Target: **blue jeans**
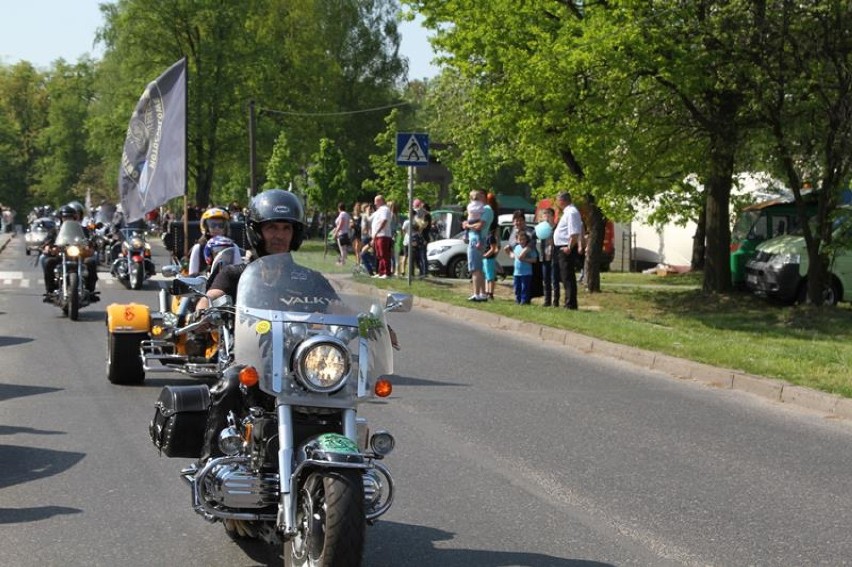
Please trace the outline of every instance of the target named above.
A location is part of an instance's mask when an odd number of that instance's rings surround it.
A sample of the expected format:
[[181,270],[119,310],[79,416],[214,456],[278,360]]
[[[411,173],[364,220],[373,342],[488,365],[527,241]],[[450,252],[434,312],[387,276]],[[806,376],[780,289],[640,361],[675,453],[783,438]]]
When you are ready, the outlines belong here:
[[516,303],[521,304],[529,304],[531,301],[531,296],[532,274],[527,275],[513,275],[513,283],[516,299]]

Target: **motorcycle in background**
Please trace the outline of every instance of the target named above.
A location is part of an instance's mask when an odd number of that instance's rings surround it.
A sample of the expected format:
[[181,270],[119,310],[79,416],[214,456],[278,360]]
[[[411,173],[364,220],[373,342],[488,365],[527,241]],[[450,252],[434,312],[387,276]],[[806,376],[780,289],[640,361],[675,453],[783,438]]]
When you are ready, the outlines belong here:
[[[394,436],[381,429],[371,434],[366,419],[357,415],[358,404],[376,396],[387,397],[393,390],[388,376],[393,372],[392,344],[384,313],[410,311],[413,298],[407,294],[389,293],[383,308],[367,297],[328,296],[328,283],[319,284],[308,271],[294,264],[288,253],[261,257],[247,266],[239,282],[235,306],[227,296],[216,299],[208,311],[233,313],[233,362],[222,372],[222,382],[233,386],[226,395],[219,385],[167,386],[161,392],[149,430],[154,445],[169,457],[199,459],[179,473],[191,490],[193,509],[209,522],[222,522],[232,537],[257,537],[282,548],[285,566],[360,565],[367,527],[387,511],[393,502],[394,484],[388,468],[380,461],[394,449]],[[205,447],[205,433],[214,446]]]
[[[106,363],[108,380],[115,384],[141,384],[149,372],[177,372],[191,377],[208,379],[217,377],[231,360],[230,348],[233,325],[230,324],[227,311],[209,309],[199,318],[186,323],[187,314],[193,313],[195,303],[207,290],[209,278],[204,275],[197,277],[178,277],[167,287],[161,287],[158,294],[158,311],[152,311],[148,306],[136,303],[124,304],[110,304],[107,308],[107,356]],[[216,273],[222,266],[242,263],[240,248],[233,247],[218,252],[210,267],[210,274]],[[173,278],[180,274],[180,265],[167,265],[162,268],[163,276]]]
[[120,230],[121,240],[120,251],[111,268],[111,274],[129,289],[140,290],[144,281],[156,274],[155,266],[151,258],[151,249],[142,230],[133,228],[124,228]]
[[83,260],[92,254],[88,239],[81,224],[72,220],[66,220],[60,227],[53,245],[53,252],[60,257],[60,261],[56,266],[53,276],[56,282],[55,291],[50,294],[49,298],[52,303],[62,309],[63,313],[73,321],[79,320],[79,309],[90,304],[93,298],[93,293],[88,290],[84,284],[88,276],[88,270]]

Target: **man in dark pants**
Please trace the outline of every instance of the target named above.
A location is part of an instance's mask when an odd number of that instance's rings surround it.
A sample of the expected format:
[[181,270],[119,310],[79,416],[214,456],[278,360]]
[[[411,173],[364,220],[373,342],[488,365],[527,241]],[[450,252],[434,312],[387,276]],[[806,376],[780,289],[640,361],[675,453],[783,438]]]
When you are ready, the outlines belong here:
[[579,246],[583,232],[582,219],[578,209],[572,203],[570,194],[562,191],[557,197],[556,203],[563,213],[554,231],[553,239],[560,280],[565,290],[565,308],[574,310],[578,309],[577,294],[576,267],[580,257]]

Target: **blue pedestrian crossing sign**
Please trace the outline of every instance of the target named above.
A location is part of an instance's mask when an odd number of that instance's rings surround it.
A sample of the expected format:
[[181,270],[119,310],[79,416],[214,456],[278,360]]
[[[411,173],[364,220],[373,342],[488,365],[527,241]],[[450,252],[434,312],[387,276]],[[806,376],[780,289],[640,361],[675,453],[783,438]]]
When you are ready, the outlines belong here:
[[396,164],[407,166],[424,166],[429,164],[429,145],[428,134],[420,133],[397,133],[396,154]]

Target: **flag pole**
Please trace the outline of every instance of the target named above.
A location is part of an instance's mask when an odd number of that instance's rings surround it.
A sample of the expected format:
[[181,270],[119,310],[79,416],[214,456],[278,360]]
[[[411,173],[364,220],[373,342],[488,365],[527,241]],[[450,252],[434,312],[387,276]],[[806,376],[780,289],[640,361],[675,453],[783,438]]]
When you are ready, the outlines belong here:
[[[188,95],[189,89],[189,69],[187,64],[185,68],[186,76],[186,87],[184,91],[184,106],[185,110],[184,115],[184,204],[184,225],[183,229],[184,235],[184,252],[183,257],[188,260],[189,250],[188,212],[189,208],[188,203],[188,155],[187,151],[188,147],[188,120],[189,108],[188,103],[189,99]],[[183,57],[186,61],[186,56]]]

